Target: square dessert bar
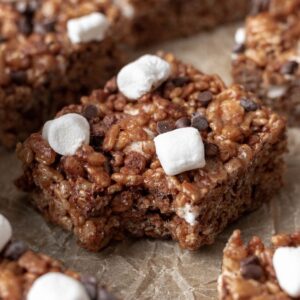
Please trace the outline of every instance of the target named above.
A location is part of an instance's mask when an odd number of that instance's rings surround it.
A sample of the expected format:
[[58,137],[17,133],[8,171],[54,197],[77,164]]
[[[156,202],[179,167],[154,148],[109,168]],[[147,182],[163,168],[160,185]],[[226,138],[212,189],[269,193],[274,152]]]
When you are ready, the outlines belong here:
[[273,196],[281,186],[284,168],[283,155],[286,149],[285,120],[265,106],[252,94],[245,91],[241,86],[235,85],[228,88],[218,76],[205,74],[179,61],[171,54],[159,54],[160,56],[146,55],[123,68],[116,77],[110,80],[103,89],[96,90],[88,97],[83,97],[80,105],[67,106],[57,114],[57,118],[45,124],[42,131],[31,135],[16,151],[23,164],[25,174],[16,182],[20,188],[31,193],[33,204],[47,219],[74,233],[85,248],[96,251],[104,247],[112,240],[119,240],[128,235],[134,237],[171,238],[179,242],[180,246],[194,251],[203,245],[213,243],[216,237],[227,225],[242,215],[259,207]]
[[254,92],[269,106],[278,112],[286,116],[290,125],[300,126],[300,69],[299,65],[300,61],[300,0],[269,0],[267,1],[258,1],[254,7],[253,14],[246,19],[246,24],[244,29],[239,29],[236,38],[237,45],[234,47],[233,60],[232,64],[233,68],[232,72],[235,82],[244,85],[247,90]]
[[117,35],[117,24],[121,16],[121,11],[108,0],[98,1],[78,0],[74,1],[66,0],[21,0],[21,1],[0,2],[0,143],[7,147],[13,147],[18,140],[23,140],[32,132],[39,129],[41,125],[59,109],[65,105],[78,102],[81,95],[88,93],[104,84],[117,70],[121,66],[123,59],[123,51],[118,48]]
[[146,1],[136,0],[115,0],[123,9],[124,14],[127,18],[129,28],[129,32],[127,36],[127,41],[134,45],[143,45],[176,37],[187,36],[206,29],[211,29],[219,25],[224,23],[241,19],[246,15],[249,10],[249,0],[229,0],[225,1],[221,0],[208,1],[190,0],[179,0],[175,1],[171,0],[150,0]]
[[293,299],[300,299],[300,232],[292,234],[282,234],[276,235],[271,238],[271,244],[269,247],[264,244],[259,237],[254,236],[247,245],[242,240],[240,231],[236,230],[229,240],[224,250],[222,273],[219,278],[218,284],[219,298],[221,300],[243,299],[248,300],[271,300],[280,299],[284,300]]
[[92,276],[83,275],[66,268],[62,263],[44,254],[35,252],[29,249],[23,241],[11,239],[12,231],[11,227],[7,219],[0,214],[0,228],[1,232],[0,243],[0,300],[47,300],[51,299],[64,300],[116,300],[116,298],[104,288],[98,284],[96,278]]

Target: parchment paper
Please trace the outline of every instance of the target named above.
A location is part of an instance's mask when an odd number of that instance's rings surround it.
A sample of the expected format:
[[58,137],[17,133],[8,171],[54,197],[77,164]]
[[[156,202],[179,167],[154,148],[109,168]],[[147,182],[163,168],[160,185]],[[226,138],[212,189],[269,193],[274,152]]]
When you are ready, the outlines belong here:
[[[13,153],[0,149],[0,212],[6,215],[13,224],[15,236],[24,239],[34,250],[40,250],[61,260],[68,266],[79,271],[94,274],[101,282],[109,287],[122,299],[182,299],[186,300],[199,299],[217,299],[216,282],[220,269],[223,248],[227,239],[234,229],[239,228],[243,230],[245,238],[255,235],[261,235],[266,241],[275,232],[300,230],[300,185],[299,181],[300,173],[300,130],[292,128],[289,132],[289,141],[290,151],[287,157],[288,168],[285,177],[286,186],[277,196],[270,205],[263,207],[256,212],[246,216],[231,226],[219,236],[214,245],[206,247],[196,252],[181,250],[176,243],[169,241],[139,240],[129,240],[111,245],[101,253],[90,253],[78,247],[72,235],[44,222],[42,218],[27,204],[25,195],[17,191],[11,181],[20,173],[20,166]],[[156,48],[172,51],[185,61],[192,63],[206,72],[220,74],[226,82],[230,82],[230,52],[236,25],[232,25],[220,29],[212,33],[204,33],[192,38],[161,45]],[[147,49],[148,52],[156,49]]]

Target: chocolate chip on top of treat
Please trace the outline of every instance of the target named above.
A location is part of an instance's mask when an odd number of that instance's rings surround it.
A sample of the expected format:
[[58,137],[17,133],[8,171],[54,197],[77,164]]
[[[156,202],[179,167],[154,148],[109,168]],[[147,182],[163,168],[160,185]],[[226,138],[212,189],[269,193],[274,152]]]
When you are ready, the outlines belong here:
[[205,147],[205,155],[208,157],[214,157],[218,155],[219,153],[219,147],[215,144],[206,142],[204,145]]
[[246,279],[250,279],[259,280],[263,277],[264,273],[259,260],[257,256],[251,256],[251,257],[244,259],[246,260],[241,261],[240,268],[241,275]]
[[259,110],[259,105],[253,101],[247,98],[243,98],[240,100],[240,104],[247,112],[256,111],[258,108]]
[[6,42],[7,40],[7,38],[0,35],[0,44]]
[[282,65],[282,66],[280,70],[281,74],[286,75],[290,75],[294,74],[297,70],[299,66],[299,63],[295,61],[289,61]]
[[190,78],[189,78],[185,76],[179,76],[181,77],[174,78],[172,81],[173,84],[178,87],[181,87],[187,84],[191,81]]
[[246,47],[245,48],[245,44],[237,44],[233,47],[232,51],[233,53],[238,54],[242,53],[244,52]]
[[207,105],[213,100],[213,95],[210,91],[206,91],[204,92],[200,92],[197,96],[197,100],[202,103],[202,104],[206,106]]
[[270,0],[253,0],[252,3],[251,15],[256,15],[260,13],[268,10],[270,5]]
[[203,116],[199,114],[195,114],[192,118],[191,122],[191,126],[201,131],[207,130],[209,128],[209,124],[206,118]]
[[34,30],[36,33],[43,34],[50,32],[54,32],[55,31],[55,27],[56,21],[52,20],[49,20],[42,23],[39,23],[35,24]]
[[22,84],[26,83],[27,79],[27,75],[25,71],[12,71],[10,75],[12,82],[18,85],[22,85]]
[[4,252],[4,258],[15,260],[19,259],[28,249],[27,245],[22,241],[16,240],[18,241],[12,241],[6,248]]
[[98,108],[94,105],[90,104],[85,107],[83,111],[83,115],[86,119],[90,120],[97,117],[98,115]]
[[26,16],[22,17],[19,21],[19,29],[21,33],[25,35],[29,35],[31,34],[33,30],[33,26],[31,20],[31,19]]
[[171,131],[175,129],[175,125],[173,121],[167,120],[165,121],[161,121],[157,123],[157,131],[160,135],[161,134]]
[[181,117],[183,118],[178,119],[175,124],[176,128],[182,128],[191,126],[191,121],[190,119],[186,117]]

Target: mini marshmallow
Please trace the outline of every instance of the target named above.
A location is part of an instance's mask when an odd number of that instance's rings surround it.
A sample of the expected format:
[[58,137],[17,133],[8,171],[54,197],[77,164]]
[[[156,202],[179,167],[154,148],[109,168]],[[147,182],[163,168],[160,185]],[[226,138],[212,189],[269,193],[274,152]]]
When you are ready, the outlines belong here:
[[78,114],[74,113],[69,113],[51,121],[46,122],[43,128],[42,133],[43,138],[47,140],[51,148],[57,153],[61,155],[74,155],[79,148],[84,144],[89,144],[90,138],[90,126],[87,120],[82,116]]
[[287,87],[285,86],[277,86],[273,85],[275,86],[270,86],[269,90],[268,91],[268,95],[267,93],[268,98],[274,99],[282,97],[287,91]]
[[197,224],[198,223],[197,218],[199,215],[199,211],[195,208],[189,204],[186,204],[182,207],[177,209],[177,215],[182,218],[188,223],[193,226]]
[[275,271],[280,287],[290,296],[295,298],[300,297],[300,247],[294,248],[296,247],[281,247],[276,250],[273,257],[273,263]]
[[244,27],[241,28],[240,28],[236,31],[235,38],[235,42],[238,44],[244,44],[246,41],[246,31]]
[[171,131],[158,135],[154,140],[157,155],[164,170],[166,174],[171,176],[175,175],[191,170],[201,168],[205,166],[205,160],[204,145],[200,134],[198,130],[192,127],[185,127],[187,128],[182,128]]
[[59,299],[68,300],[90,300],[90,299],[83,285],[78,281],[70,277],[60,273],[51,272],[44,275],[35,280],[32,286],[27,295],[27,300],[61,300]]
[[1,214],[0,215],[0,252],[4,249],[8,242],[11,240],[12,236],[12,228],[9,221]]
[[88,15],[74,19],[70,19],[67,23],[67,29],[69,38],[73,44],[84,42],[97,41],[102,41],[105,37],[106,32],[109,27],[109,22],[107,18],[103,13],[95,12]]
[[153,55],[145,55],[122,68],[117,77],[117,84],[120,91],[129,99],[136,100],[152,90],[156,88],[166,80],[168,79],[171,73],[171,68],[170,64],[166,61],[157,56]]

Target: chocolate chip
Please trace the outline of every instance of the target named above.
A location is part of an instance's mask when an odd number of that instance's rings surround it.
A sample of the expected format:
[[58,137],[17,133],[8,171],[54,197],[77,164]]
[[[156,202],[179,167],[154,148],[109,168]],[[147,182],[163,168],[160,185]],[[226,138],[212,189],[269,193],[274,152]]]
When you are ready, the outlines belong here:
[[177,87],[181,87],[189,83],[190,82],[190,78],[183,76],[175,78],[172,81],[173,84]]
[[7,40],[7,38],[0,35],[0,44],[6,42]]
[[104,289],[102,288],[100,288],[98,289],[97,300],[116,300],[116,298],[111,294]]
[[216,145],[215,144],[206,142],[204,145],[205,147],[205,155],[208,157],[214,157],[218,155],[219,153],[219,147]]
[[186,117],[181,117],[183,118],[178,119],[175,124],[176,128],[183,128],[191,126],[191,121],[190,119]]
[[243,278],[248,279],[260,280],[262,277],[264,273],[262,268],[260,265],[250,264],[241,267],[241,276],[242,274]]
[[97,117],[98,115],[98,110],[96,106],[94,105],[88,105],[84,108],[83,115],[86,119],[90,120]]
[[244,52],[245,50],[245,44],[237,44],[233,47],[232,52],[238,54],[239,54]]
[[240,100],[240,104],[245,110],[245,111],[249,112],[252,111],[256,111],[259,107],[259,105],[253,101],[247,98],[243,98]]
[[201,131],[208,129],[209,125],[209,124],[206,118],[205,117],[198,114],[196,114],[196,115],[192,117],[191,124],[191,126]]
[[29,35],[31,34],[33,30],[33,26],[31,21],[30,18],[24,17],[19,20],[19,29],[21,33],[25,35]]
[[27,75],[25,71],[12,71],[10,75],[13,82],[14,83],[18,85],[22,85],[22,84],[26,83],[27,79]]
[[162,134],[170,131],[175,129],[175,126],[173,122],[168,120],[166,121],[161,121],[157,123],[157,132],[160,134]]
[[298,62],[294,61],[289,61],[287,62],[282,66],[280,71],[282,75],[283,74],[286,75],[290,75],[294,74],[297,70],[299,66]]
[[260,263],[259,258],[255,255],[248,257],[245,259],[241,261],[241,266],[245,266],[251,264],[260,265]]
[[49,32],[54,32],[55,30],[55,26],[56,22],[52,20],[53,21],[49,20],[42,23],[37,23],[34,28],[34,31],[37,33],[41,34],[45,34]]
[[197,96],[197,100],[201,102],[202,104],[206,106],[207,105],[211,102],[213,98],[213,94],[209,91],[204,91],[206,92],[200,92]]
[[15,260],[19,259],[28,249],[27,245],[22,241],[12,241],[6,248],[3,255],[4,255],[4,257],[8,259]]
[[93,276],[86,275],[82,275],[80,279],[80,280],[85,288],[91,300],[97,300],[97,281],[95,277]]
[[270,0],[252,0],[252,4],[251,15],[256,15],[262,12],[264,12],[268,10],[270,5]]

